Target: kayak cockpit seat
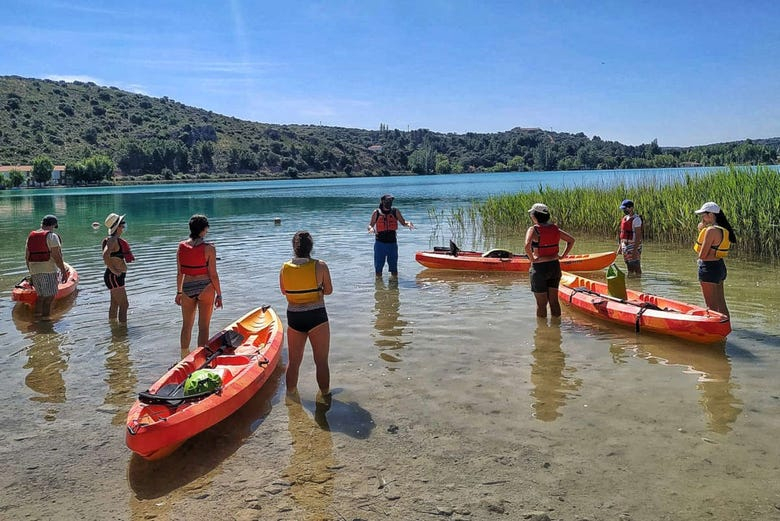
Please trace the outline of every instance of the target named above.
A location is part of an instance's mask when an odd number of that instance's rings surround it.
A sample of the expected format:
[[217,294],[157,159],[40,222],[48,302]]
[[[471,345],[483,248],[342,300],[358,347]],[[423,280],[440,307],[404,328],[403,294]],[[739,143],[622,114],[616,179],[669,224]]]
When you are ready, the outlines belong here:
[[221,392],[222,387],[193,394],[184,395],[183,387],[179,386],[173,386],[173,384],[168,384],[160,389],[163,393],[169,386],[180,387],[174,390],[173,394],[152,393],[148,391],[143,391],[138,394],[139,401],[145,404],[161,404],[178,406],[184,402],[199,400],[213,394]]
[[505,249],[500,249],[492,249],[484,253],[483,253],[482,257],[487,258],[492,258],[507,259],[513,257],[513,253]]
[[461,249],[450,239],[448,247],[443,247],[435,246],[433,249],[434,252],[439,253],[448,253],[456,258]]

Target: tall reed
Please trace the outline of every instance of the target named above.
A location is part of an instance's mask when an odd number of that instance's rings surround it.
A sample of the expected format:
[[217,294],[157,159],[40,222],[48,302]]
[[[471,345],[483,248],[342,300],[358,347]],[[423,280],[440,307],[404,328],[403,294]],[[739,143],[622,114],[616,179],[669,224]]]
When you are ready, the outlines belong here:
[[704,176],[687,176],[681,180],[663,182],[656,179],[649,179],[634,185],[623,182],[607,186],[562,188],[554,189],[540,186],[534,191],[507,195],[495,196],[474,204],[484,235],[492,235],[509,227],[525,229],[529,225],[528,210],[534,202],[542,202],[550,207],[553,221],[569,232],[597,236],[617,237],[618,222],[622,214],[618,207],[623,199],[633,199],[636,211],[645,220],[644,233],[646,240],[685,245],[691,244],[695,238],[698,216],[694,213],[704,202],[713,201],[720,205],[737,235],[737,243],[733,250],[737,255],[763,259],[776,258],[780,253],[780,173],[767,167],[729,167]]

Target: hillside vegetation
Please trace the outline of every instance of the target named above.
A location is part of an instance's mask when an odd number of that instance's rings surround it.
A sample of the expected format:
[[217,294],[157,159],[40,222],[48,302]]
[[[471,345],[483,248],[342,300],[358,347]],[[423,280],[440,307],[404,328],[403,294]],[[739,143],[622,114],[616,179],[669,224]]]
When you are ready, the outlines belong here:
[[660,148],[656,141],[634,147],[583,135],[522,128],[491,134],[441,134],[424,129],[403,131],[380,125],[378,130],[317,126],[271,124],[246,121],[183,105],[166,97],[156,98],[89,83],[55,81],[6,76],[0,78],[0,165],[32,164],[35,157],[46,157],[56,164],[77,164],[95,156],[107,157],[126,175],[157,179],[328,176],[371,176],[413,172],[420,174],[486,171],[553,170],[671,167],[694,163],[705,165],[744,164],[774,164],[778,162],[780,138],[683,148]]

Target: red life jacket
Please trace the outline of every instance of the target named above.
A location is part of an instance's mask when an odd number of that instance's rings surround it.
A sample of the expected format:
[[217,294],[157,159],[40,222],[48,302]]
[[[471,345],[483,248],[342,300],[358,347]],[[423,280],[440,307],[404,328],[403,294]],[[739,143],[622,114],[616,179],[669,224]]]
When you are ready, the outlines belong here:
[[633,225],[636,215],[630,215],[621,219],[620,230],[620,240],[634,240],[634,234]]
[[558,227],[552,223],[548,225],[535,225],[534,228],[538,236],[538,241],[532,241],[531,245],[533,249],[535,249],[539,257],[543,257],[558,256],[559,252],[559,244],[561,235]]
[[[109,256],[121,258],[127,263],[132,263],[135,259],[130,249],[130,246],[128,242],[121,238],[117,238],[120,246],[120,250],[115,252],[111,252]],[[104,238],[102,244],[102,248],[105,248],[108,238]]]
[[194,246],[185,241],[179,242],[178,253],[178,257],[181,268],[181,272],[191,276],[208,274],[208,266],[205,254],[205,247],[207,243],[203,242]]
[[49,261],[51,257],[50,250],[47,243],[47,238],[51,231],[41,230],[31,231],[28,237],[26,246],[27,260],[31,262],[45,262]]
[[120,246],[120,251],[122,254],[125,262],[129,263],[134,262],[135,258],[131,251],[129,243],[122,238],[118,238]]
[[378,233],[389,231],[396,231],[398,228],[398,220],[396,214],[397,210],[394,208],[387,213],[382,212],[381,209],[377,210],[378,214],[375,226],[375,231]]

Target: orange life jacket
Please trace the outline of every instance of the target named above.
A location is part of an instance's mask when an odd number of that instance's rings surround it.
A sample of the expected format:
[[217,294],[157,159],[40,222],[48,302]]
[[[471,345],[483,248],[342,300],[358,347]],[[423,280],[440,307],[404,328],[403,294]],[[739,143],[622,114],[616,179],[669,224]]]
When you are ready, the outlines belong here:
[[396,231],[398,228],[397,209],[393,208],[387,213],[384,213],[381,208],[376,210],[377,216],[375,223],[376,240],[383,243],[396,243]]
[[634,240],[634,235],[633,224],[636,216],[634,215],[628,215],[621,219],[620,232],[620,240]]
[[388,231],[396,231],[398,228],[397,210],[394,208],[387,213],[385,213],[380,210],[376,210],[378,214],[375,226],[376,233],[380,233]]
[[26,246],[27,260],[31,262],[46,262],[50,260],[51,256],[50,250],[47,243],[47,238],[51,231],[41,230],[31,231],[28,237]]
[[178,258],[182,273],[192,276],[208,274],[208,266],[205,253],[205,247],[207,243],[203,242],[194,246],[185,241],[179,242],[178,253]]
[[547,225],[535,225],[534,228],[538,236],[538,241],[532,241],[531,245],[533,249],[535,249],[539,257],[557,256],[559,253],[559,244],[561,235],[558,227],[552,223]]

